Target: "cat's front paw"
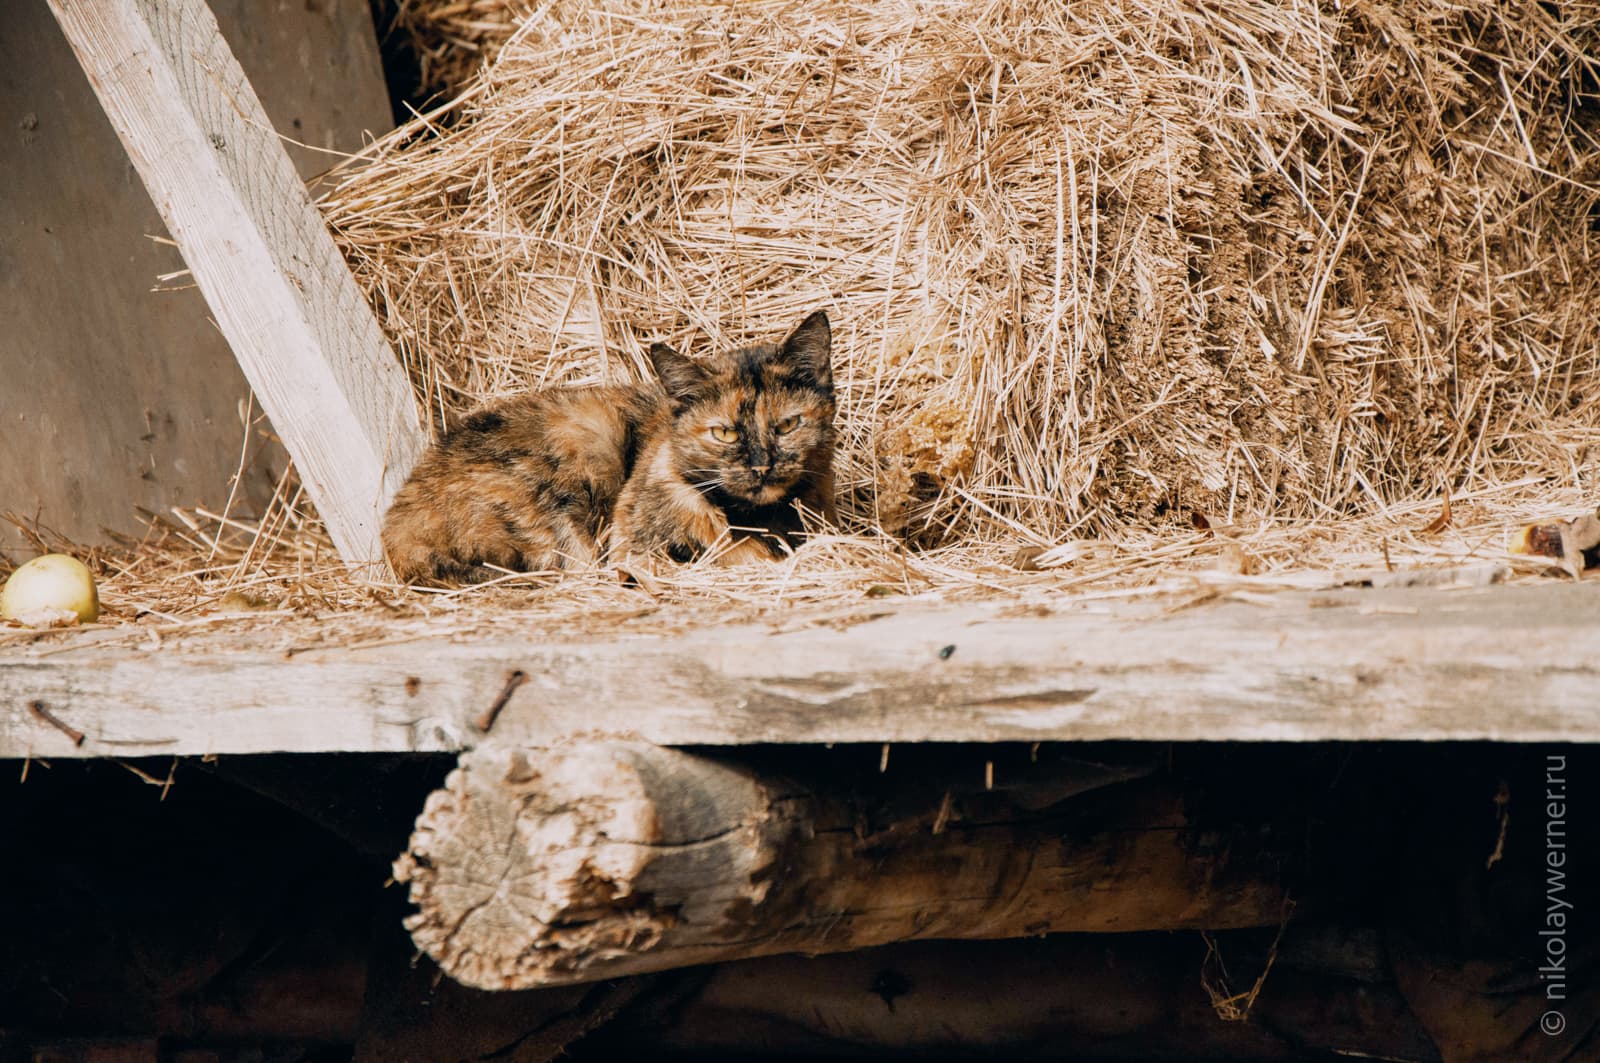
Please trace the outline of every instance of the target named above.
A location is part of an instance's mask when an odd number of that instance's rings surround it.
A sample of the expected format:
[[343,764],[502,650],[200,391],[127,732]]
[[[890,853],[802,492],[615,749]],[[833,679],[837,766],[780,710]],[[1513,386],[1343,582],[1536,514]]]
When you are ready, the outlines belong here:
[[750,536],[729,543],[725,542],[711,552],[710,559],[720,567],[733,567],[751,565],[770,564],[788,555],[768,536]]

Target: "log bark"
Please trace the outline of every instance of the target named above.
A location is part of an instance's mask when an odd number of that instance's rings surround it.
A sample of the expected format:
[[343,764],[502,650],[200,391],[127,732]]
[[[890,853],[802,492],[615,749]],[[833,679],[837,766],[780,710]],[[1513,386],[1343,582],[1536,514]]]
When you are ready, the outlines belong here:
[[427,802],[409,846],[394,868],[419,910],[406,921],[415,941],[454,979],[481,989],[515,989],[576,983],[696,964],[789,952],[829,953],[918,938],[1008,938],[1062,931],[1120,931],[1277,925],[1286,915],[1280,858],[1246,831],[1227,843],[1185,819],[1181,797],[1155,780],[1119,784],[1038,810],[1037,792],[1014,801],[1001,794],[934,786],[920,808],[907,809],[903,790],[890,806],[873,806],[836,784],[801,785],[735,762],[629,741],[589,741],[534,751],[488,745],[471,752]]

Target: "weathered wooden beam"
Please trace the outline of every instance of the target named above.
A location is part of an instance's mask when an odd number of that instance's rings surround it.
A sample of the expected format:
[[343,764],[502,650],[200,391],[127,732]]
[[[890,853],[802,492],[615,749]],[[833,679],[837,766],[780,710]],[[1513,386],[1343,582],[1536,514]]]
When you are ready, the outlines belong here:
[[829,953],[921,938],[1006,938],[1061,932],[1278,926],[1288,915],[1280,856],[1247,839],[1215,845],[1185,816],[1176,793],[1131,782],[1031,813],[986,793],[952,792],[889,820],[833,781],[800,785],[739,764],[637,742],[576,740],[555,749],[529,750],[488,745],[466,754],[443,788],[430,795],[406,853],[394,865],[419,910],[406,920],[414,941],[457,981],[482,989],[520,989],[585,982],[705,963],[790,952]]
[[384,510],[424,446],[424,436],[408,382],[204,0],[49,0],[49,4],[177,244],[345,561],[367,565],[380,559],[379,531]]
[[[491,727],[495,740],[541,747],[578,733],[632,734],[662,745],[853,742],[983,742],[1122,739],[1153,741],[1400,741],[1600,742],[1600,597],[1590,585],[1550,584],[1463,591],[1377,591],[1284,595],[1267,604],[1227,604],[1171,612],[1161,604],[1107,604],[1021,618],[994,607],[908,608],[857,625],[801,627],[803,616],[785,615],[786,629],[745,625],[583,638],[528,613],[520,637],[429,636],[413,627],[399,628],[399,644],[284,652],[298,637],[310,646],[326,636],[316,626],[269,628],[277,650],[239,650],[240,636],[226,631],[149,653],[138,631],[64,634],[33,646],[0,648],[0,757],[74,757],[340,751],[456,751],[482,740],[479,722],[516,670],[526,674]],[[87,737],[81,746],[28,709],[34,700]],[[80,639],[82,650],[64,651],[60,639]],[[92,637],[118,640],[97,649]]]

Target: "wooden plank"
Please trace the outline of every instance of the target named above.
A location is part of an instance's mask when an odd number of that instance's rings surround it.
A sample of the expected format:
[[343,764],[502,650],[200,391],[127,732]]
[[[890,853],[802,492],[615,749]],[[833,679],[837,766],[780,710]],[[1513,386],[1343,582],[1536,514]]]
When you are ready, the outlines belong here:
[[181,251],[253,389],[287,448],[342,557],[353,564],[380,559],[379,532],[383,513],[425,443],[409,384],[204,0],[49,0],[51,8]]
[[[1268,605],[1230,604],[1167,612],[1157,605],[1080,606],[1047,616],[1013,616],[1002,607],[904,610],[841,630],[829,625],[780,632],[758,625],[706,628],[681,636],[641,635],[581,643],[541,632],[533,614],[525,637],[470,640],[452,636],[393,645],[284,654],[190,645],[147,653],[125,643],[68,652],[0,649],[0,757],[344,751],[449,751],[476,744],[478,720],[518,669],[527,675],[492,725],[495,740],[543,746],[582,732],[633,735],[664,745],[820,742],[1019,741],[1126,739],[1160,741],[1479,740],[1600,743],[1600,597],[1591,585],[1547,584],[1454,591],[1366,591],[1283,595]],[[34,700],[88,737],[80,747],[28,709]]]

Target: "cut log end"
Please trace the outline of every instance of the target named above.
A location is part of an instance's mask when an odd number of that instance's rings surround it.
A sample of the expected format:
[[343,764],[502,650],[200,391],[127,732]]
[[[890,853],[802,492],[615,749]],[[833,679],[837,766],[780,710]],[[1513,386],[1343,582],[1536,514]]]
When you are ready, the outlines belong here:
[[486,747],[469,754],[425,806],[409,849],[394,865],[396,880],[409,883],[418,912],[406,921],[416,943],[459,981],[479,988],[504,989],[583,981],[586,966],[649,953],[681,919],[722,926],[760,905],[768,889],[773,829],[780,829],[761,786],[739,772],[710,765],[686,754],[633,743],[574,744],[532,759],[525,751]]

